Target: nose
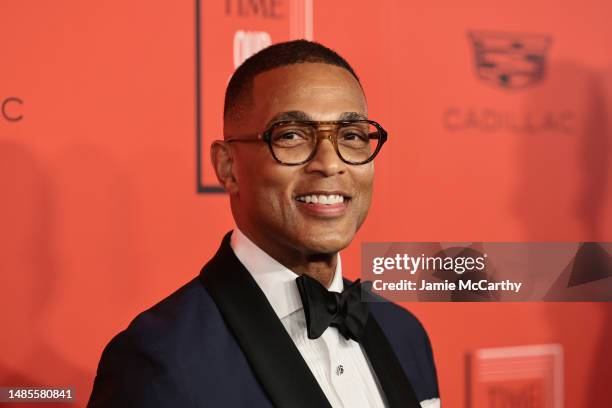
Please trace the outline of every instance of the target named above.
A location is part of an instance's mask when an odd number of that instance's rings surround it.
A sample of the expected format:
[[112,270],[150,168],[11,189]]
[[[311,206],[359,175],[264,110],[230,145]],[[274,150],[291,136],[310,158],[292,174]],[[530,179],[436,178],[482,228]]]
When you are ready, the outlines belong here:
[[318,136],[320,139],[313,158],[307,164],[305,168],[306,172],[318,172],[327,177],[344,173],[346,169],[346,163],[343,162],[338,155],[334,147],[332,139],[332,131],[320,131]]

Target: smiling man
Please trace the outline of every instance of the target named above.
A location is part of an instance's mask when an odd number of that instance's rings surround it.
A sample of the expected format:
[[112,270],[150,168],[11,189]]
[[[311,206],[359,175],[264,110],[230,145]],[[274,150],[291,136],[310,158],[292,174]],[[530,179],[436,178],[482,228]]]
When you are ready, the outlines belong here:
[[199,276],[158,304],[138,316],[127,329],[117,335],[104,350],[88,407],[439,407],[438,387],[432,351],[426,332],[413,315],[391,302],[361,302],[361,283],[343,280],[339,251],[347,247],[366,218],[372,196],[374,160],[388,137],[382,126],[368,117],[366,99],[358,77],[346,61],[333,51],[317,43],[299,40],[273,45],[252,56],[237,69],[227,87],[224,115],[224,140],[213,143],[210,154],[219,182],[226,189],[237,228],[225,236],[216,255],[205,265]]

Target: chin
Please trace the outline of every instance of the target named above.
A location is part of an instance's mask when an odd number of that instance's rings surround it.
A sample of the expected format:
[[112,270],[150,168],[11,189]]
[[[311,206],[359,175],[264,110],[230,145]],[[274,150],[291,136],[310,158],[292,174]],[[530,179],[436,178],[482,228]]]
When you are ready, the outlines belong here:
[[336,253],[350,245],[354,236],[353,234],[342,236],[338,234],[329,235],[328,233],[317,237],[310,237],[302,240],[302,246],[306,248],[309,252],[325,254]]

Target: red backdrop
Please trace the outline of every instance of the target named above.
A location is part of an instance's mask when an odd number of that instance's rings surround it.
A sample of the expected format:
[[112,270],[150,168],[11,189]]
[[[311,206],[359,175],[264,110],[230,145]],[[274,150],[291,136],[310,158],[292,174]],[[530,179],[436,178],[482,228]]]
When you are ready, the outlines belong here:
[[[73,385],[83,406],[90,392],[98,359],[105,344],[137,314],[195,276],[233,224],[226,195],[197,193],[197,185],[213,183],[204,153],[199,172],[196,139],[196,14],[194,1],[121,1],[89,2],[63,0],[52,2],[9,2],[1,10],[0,123],[0,385]],[[603,0],[532,1],[428,1],[316,1],[309,16],[310,1],[203,1],[201,21],[202,147],[220,135],[222,82],[210,78],[227,78],[233,68],[234,34],[239,29],[268,33],[272,42],[295,36],[312,34],[315,39],[337,50],[355,66],[367,93],[371,117],[387,127],[391,138],[376,163],[375,199],[368,219],[351,247],[342,253],[347,277],[358,277],[361,241],[612,241],[611,180],[612,96],[611,5]],[[565,352],[565,398],[567,407],[607,406],[612,403],[608,385],[612,363],[612,305],[606,303],[524,304],[419,304],[404,305],[419,317],[430,333],[438,366],[441,394],[446,407],[466,406],[466,355],[478,348],[560,342]],[[474,45],[468,32],[492,32],[510,41],[525,35],[537,36],[534,65],[545,68],[541,74],[529,72],[530,86],[515,87],[479,77]],[[247,47],[267,40],[259,34]]]

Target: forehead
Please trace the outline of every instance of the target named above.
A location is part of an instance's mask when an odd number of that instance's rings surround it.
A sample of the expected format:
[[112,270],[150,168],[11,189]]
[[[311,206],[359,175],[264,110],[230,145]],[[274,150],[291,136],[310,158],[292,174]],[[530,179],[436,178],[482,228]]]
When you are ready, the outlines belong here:
[[281,112],[292,111],[299,111],[304,112],[313,120],[335,120],[347,112],[355,112],[367,117],[367,105],[363,91],[357,80],[347,70],[333,65],[321,63],[301,63],[281,67],[261,73],[254,78],[252,95],[255,109],[260,122],[266,123]]

